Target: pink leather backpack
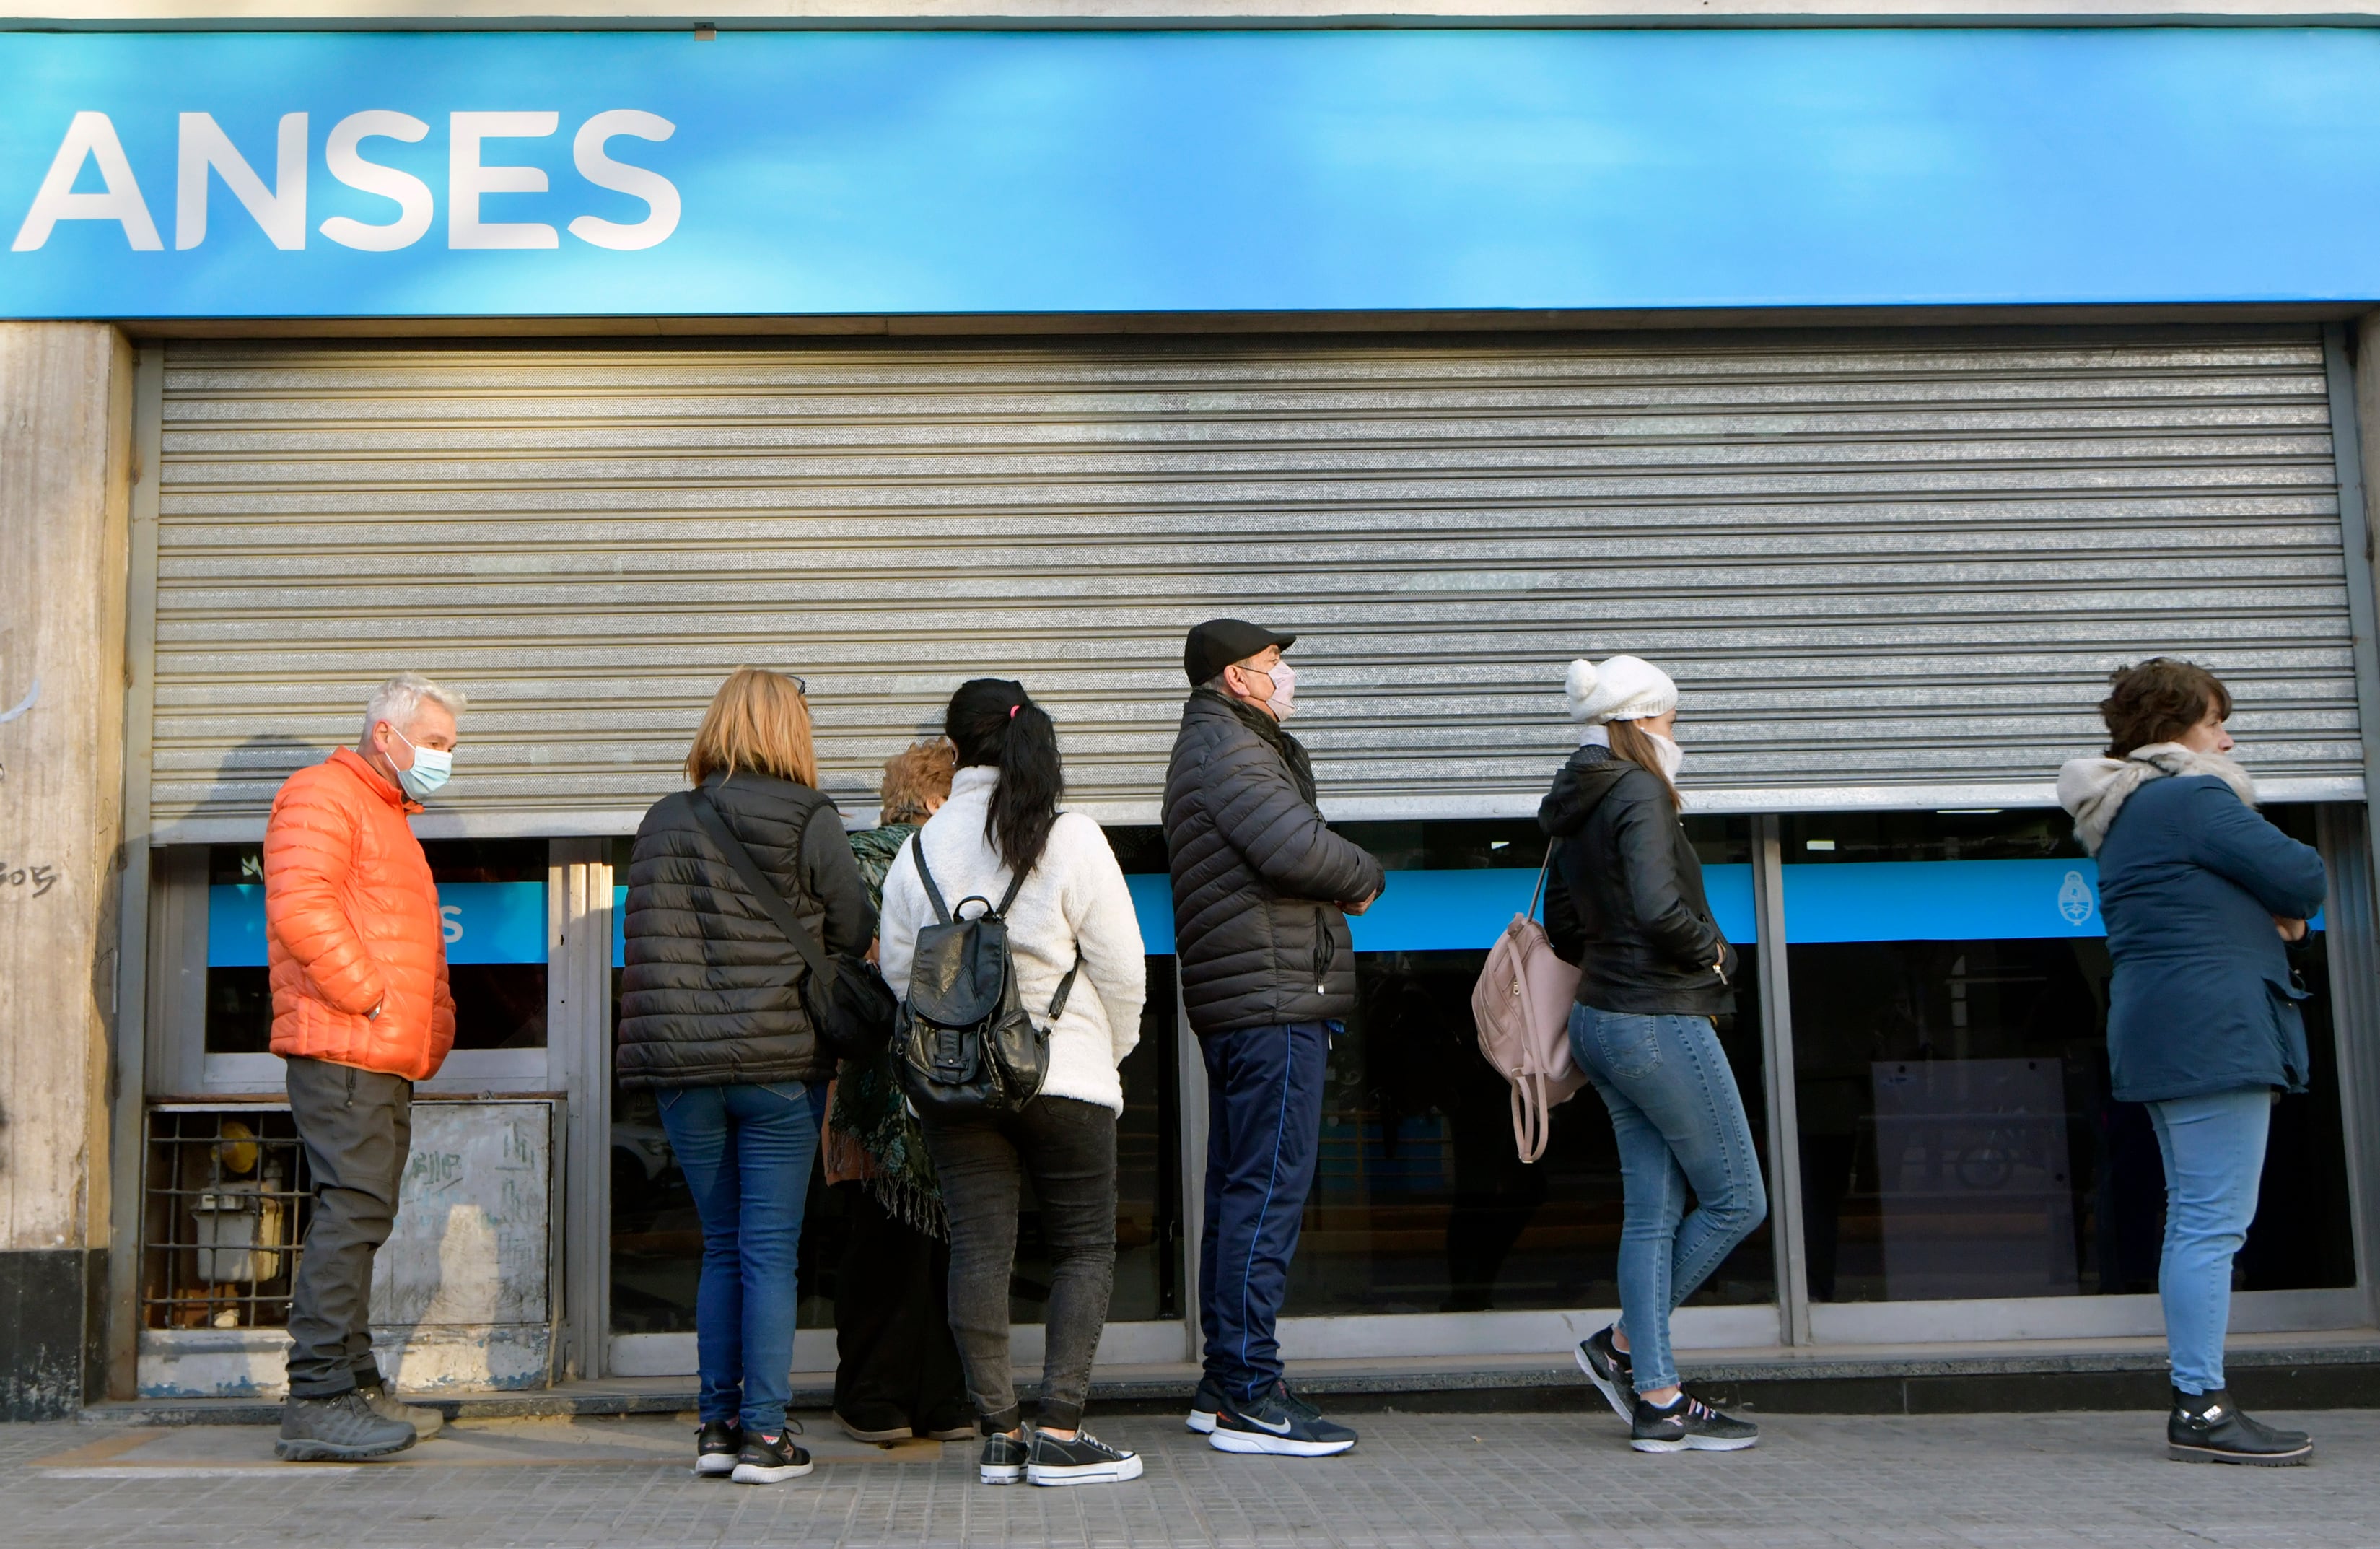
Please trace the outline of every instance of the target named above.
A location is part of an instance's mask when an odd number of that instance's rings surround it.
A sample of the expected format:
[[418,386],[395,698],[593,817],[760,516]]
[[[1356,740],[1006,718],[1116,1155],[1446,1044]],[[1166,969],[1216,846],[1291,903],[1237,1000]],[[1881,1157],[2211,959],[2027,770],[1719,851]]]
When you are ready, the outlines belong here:
[[1567,1028],[1581,970],[1559,958],[1536,917],[1553,854],[1550,847],[1526,911],[1515,917],[1492,948],[1473,993],[1472,1003],[1482,1055],[1510,1083],[1515,1141],[1521,1162],[1533,1163],[1541,1157],[1548,1141],[1550,1110],[1573,1095],[1587,1080],[1572,1062]]

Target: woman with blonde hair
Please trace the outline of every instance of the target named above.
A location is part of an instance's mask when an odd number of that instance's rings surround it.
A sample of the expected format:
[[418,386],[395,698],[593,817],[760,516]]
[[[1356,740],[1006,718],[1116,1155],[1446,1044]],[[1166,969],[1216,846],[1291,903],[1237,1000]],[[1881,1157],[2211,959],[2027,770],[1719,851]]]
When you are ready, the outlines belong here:
[[807,963],[708,831],[703,802],[805,928],[820,934],[830,956],[863,954],[875,933],[876,914],[833,803],[819,790],[809,713],[800,678],[742,666],[718,690],[697,733],[685,767],[692,789],[665,796],[648,811],[635,840],[629,872],[617,1068],[623,1088],[654,1088],[664,1130],[691,1190],[705,1237],[696,1315],[700,1395],[696,1472],[768,1484],[810,1471],[809,1457],[786,1433],[800,1238],[807,1190],[833,1060],[804,1006]]

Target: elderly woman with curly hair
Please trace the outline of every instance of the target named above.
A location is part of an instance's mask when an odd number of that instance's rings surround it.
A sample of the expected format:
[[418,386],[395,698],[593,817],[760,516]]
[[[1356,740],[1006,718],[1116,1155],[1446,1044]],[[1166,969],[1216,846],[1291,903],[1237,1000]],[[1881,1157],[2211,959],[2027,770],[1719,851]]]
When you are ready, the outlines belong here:
[[[884,1443],[917,1436],[939,1440],[973,1438],[976,1425],[957,1348],[947,1322],[948,1233],[938,1181],[917,1125],[897,1085],[894,1053],[890,1048],[868,1062],[845,1062],[835,1084],[825,1151],[826,1179],[847,1200],[848,1236],[836,1279],[837,1368],[833,1411],[842,1429],[859,1441]],[[851,846],[872,898],[880,904],[885,874],[905,842],[951,795],[956,750],[946,738],[916,742],[884,764],[879,826],[850,835]]]
[[2074,815],[2078,838],[2096,859],[2112,969],[2107,1037],[2115,1098],[2147,1104],[2166,1167],[2168,1205],[2159,1281],[2172,1373],[2168,1450],[2176,1460],[2273,1466],[2304,1462],[2313,1447],[2306,1433],[2270,1427],[2241,1412],[2226,1393],[2223,1359],[2234,1260],[2255,1214],[2276,1094],[2305,1091],[2309,1062],[2298,986],[2283,945],[2301,938],[2327,892],[2325,867],[2317,851],[2288,836],[2257,812],[2252,779],[2229,756],[2231,695],[2211,673],[2188,662],[2155,657],[2113,674],[2113,691],[2099,707],[2111,736],[2106,756],[2066,763],[2058,785],[2060,802]]

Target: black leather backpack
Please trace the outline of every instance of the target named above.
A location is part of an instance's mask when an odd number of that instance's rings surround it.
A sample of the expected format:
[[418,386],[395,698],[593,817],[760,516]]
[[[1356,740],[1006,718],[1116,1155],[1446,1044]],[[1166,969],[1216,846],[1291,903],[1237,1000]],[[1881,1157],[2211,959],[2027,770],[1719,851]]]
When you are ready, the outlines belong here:
[[[956,909],[947,907],[915,837],[909,851],[938,921],[918,931],[906,995],[900,1007],[894,1040],[903,1088],[920,1115],[949,1120],[995,1116],[1019,1111],[1038,1095],[1048,1072],[1048,1033],[1021,1006],[1004,917],[1025,879],[1018,875],[996,908],[979,895],[962,898]],[[1079,960],[1060,983],[1047,1014],[1052,1023],[1062,1014],[1080,967]],[[984,907],[974,918],[962,913],[970,902]]]

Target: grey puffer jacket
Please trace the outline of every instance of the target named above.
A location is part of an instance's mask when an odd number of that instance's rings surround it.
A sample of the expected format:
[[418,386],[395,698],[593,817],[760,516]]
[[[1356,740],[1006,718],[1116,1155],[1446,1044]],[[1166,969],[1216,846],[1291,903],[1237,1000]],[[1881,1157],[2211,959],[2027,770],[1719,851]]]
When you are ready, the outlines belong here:
[[1383,868],[1361,848],[1330,831],[1318,809],[1305,750],[1265,712],[1201,688],[1189,697],[1172,753],[1163,803],[1163,825],[1170,857],[1179,980],[1193,1030],[1201,1036],[1264,1026],[1347,1019],[1354,1008],[1356,989],[1352,939],[1341,902],[1368,898],[1385,884]]
[[[699,828],[685,792],[655,802],[641,824],[632,850],[625,919],[625,960],[616,1066],[624,1088],[825,1081],[835,1074],[835,1061],[819,1044],[800,996],[808,968]],[[821,792],[793,782],[741,770],[703,782],[724,822],[807,926],[820,929],[829,953],[863,954],[876,932],[876,913],[834,806]]]

